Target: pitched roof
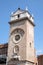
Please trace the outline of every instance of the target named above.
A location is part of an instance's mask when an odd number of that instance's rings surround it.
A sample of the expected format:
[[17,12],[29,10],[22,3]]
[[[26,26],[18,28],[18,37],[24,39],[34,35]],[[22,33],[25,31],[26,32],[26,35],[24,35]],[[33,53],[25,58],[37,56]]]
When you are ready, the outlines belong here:
[[3,48],[8,47],[8,43],[4,44],[0,44],[0,48]]
[[13,16],[24,13],[25,12],[27,12],[31,15],[27,10],[23,10],[19,8],[16,10],[16,11],[11,13],[11,16]]

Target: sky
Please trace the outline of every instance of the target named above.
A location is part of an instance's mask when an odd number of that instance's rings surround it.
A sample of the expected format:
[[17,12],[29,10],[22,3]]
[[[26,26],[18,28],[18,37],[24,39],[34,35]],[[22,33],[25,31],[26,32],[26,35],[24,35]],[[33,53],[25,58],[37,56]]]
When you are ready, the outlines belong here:
[[37,56],[38,55],[43,54],[43,0],[0,0],[0,44],[4,44],[4,43],[8,42],[9,37],[10,27],[8,23],[10,20],[10,16],[12,12],[14,12],[19,8],[23,9],[24,11],[26,8],[27,7],[29,12],[31,13],[29,14],[33,14],[34,18],[34,22],[36,26],[35,25],[34,32],[34,43],[36,51]]

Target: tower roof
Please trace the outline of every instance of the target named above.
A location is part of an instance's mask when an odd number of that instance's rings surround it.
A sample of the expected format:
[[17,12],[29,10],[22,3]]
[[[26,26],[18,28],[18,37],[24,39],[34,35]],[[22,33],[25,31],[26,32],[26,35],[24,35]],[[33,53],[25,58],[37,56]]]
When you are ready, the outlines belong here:
[[27,19],[28,20],[35,26],[33,17],[32,16],[27,10],[21,10],[19,7],[16,11],[11,13],[11,19],[9,23],[11,24],[12,23],[22,20]]
[[28,12],[30,14],[27,10],[23,10],[19,8],[16,10],[16,11],[11,13],[11,16],[13,16],[24,13],[24,12]]

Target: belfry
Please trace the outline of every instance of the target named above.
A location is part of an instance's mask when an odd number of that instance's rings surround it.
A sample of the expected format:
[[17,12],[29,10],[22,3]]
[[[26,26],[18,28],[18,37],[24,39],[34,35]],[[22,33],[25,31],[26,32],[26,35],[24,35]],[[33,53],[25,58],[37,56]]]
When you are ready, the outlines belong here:
[[21,10],[19,7],[17,11],[12,13],[11,16],[10,23],[9,21],[10,27],[10,34],[8,44],[8,52],[7,56],[8,54],[6,64],[9,65],[36,65],[37,63],[36,61],[35,63],[36,54],[35,56],[34,42],[34,28],[35,24],[34,23],[34,19],[30,13],[26,10]]

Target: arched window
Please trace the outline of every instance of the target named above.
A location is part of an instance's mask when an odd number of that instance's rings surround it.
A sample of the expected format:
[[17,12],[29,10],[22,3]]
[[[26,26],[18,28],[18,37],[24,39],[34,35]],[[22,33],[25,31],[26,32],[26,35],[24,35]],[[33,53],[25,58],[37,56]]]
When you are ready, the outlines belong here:
[[30,48],[31,46],[31,41],[30,43]]
[[18,14],[18,19],[20,16],[20,14]]
[[19,51],[19,46],[17,45],[15,46],[14,47],[14,54],[16,54],[17,55]]

